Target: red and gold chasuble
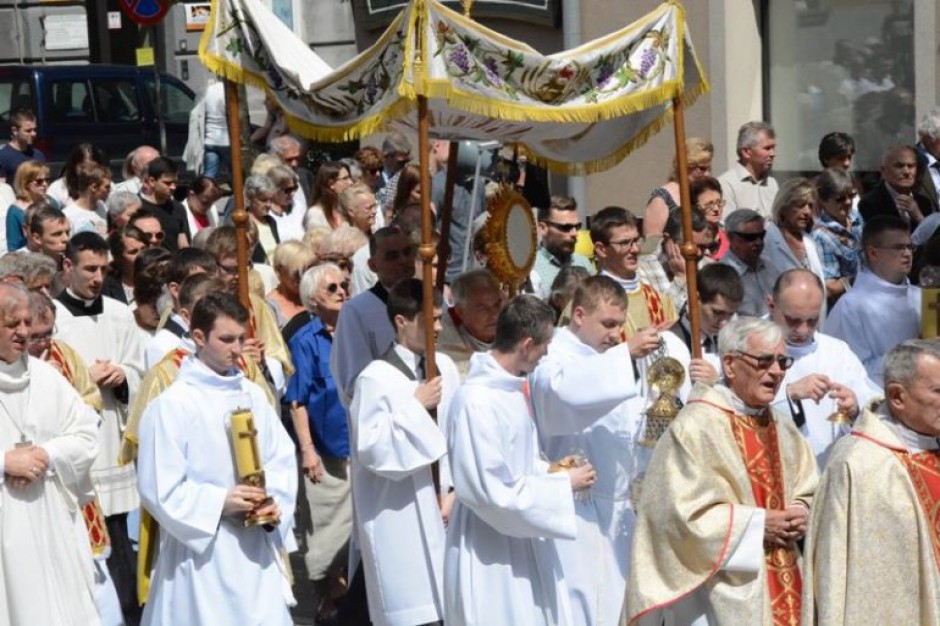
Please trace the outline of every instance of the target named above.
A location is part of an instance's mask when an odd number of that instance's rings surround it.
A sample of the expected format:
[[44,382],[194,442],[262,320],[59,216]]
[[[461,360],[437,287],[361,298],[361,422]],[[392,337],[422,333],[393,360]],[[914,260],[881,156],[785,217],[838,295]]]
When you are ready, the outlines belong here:
[[940,566],[940,450],[933,450],[912,454],[895,450],[894,453],[907,470],[923,513],[928,523],[936,561]]
[[[105,518],[96,495],[92,500],[82,506],[82,513],[93,555],[96,557],[109,554],[111,542],[105,522]],[[48,361],[56,366],[69,383],[73,384],[73,372],[57,343],[52,342],[49,350]]]
[[628,308],[623,334],[625,339],[631,338],[640,330],[650,326],[675,321],[677,317],[674,304],[670,298],[659,293],[654,287],[641,282],[639,289],[627,295]]
[[[735,440],[742,455],[749,477],[756,506],[769,510],[784,510],[787,505],[784,494],[783,475],[775,421],[751,416],[729,415]],[[774,626],[796,626],[800,625],[802,584],[795,547],[786,548],[765,545],[765,559],[769,592]]]

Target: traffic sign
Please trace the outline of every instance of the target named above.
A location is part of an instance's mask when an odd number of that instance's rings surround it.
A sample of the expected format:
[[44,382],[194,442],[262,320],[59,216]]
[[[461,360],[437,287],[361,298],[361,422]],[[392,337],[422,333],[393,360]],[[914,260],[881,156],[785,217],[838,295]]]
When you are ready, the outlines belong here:
[[120,4],[121,8],[128,17],[137,24],[147,26],[154,25],[160,21],[170,8],[171,0],[120,0]]

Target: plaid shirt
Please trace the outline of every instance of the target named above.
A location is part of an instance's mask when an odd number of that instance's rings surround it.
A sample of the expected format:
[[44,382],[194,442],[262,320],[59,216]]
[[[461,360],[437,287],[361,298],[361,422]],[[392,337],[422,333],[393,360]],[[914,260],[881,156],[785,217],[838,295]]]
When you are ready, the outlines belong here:
[[852,210],[849,215],[851,230],[847,229],[824,212],[819,217],[811,234],[812,238],[816,245],[821,258],[825,279],[854,278],[858,271],[860,264],[862,231],[864,223],[862,218],[857,210]]

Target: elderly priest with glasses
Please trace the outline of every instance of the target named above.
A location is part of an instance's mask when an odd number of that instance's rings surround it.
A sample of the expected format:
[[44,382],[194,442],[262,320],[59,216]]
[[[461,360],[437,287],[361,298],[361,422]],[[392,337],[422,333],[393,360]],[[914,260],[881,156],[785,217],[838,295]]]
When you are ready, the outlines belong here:
[[724,380],[713,387],[696,386],[687,404],[656,445],[646,476],[639,508],[622,624],[725,625],[799,624],[801,592],[801,557],[798,543],[803,537],[818,478],[814,454],[791,420],[775,413],[770,406],[793,358],[787,355],[783,332],[771,321],[744,317],[731,321],[718,335]]

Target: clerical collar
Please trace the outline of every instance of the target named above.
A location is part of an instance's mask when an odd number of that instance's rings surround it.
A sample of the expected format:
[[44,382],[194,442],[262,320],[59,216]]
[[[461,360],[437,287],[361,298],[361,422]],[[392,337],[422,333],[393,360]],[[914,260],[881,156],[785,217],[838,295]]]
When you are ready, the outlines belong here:
[[188,322],[181,316],[175,313],[172,313],[164,325],[165,329],[181,339],[188,339],[190,336],[190,328]]
[[379,281],[368,290],[376,297],[385,304],[387,304],[388,298],[388,291]]
[[225,374],[218,374],[196,356],[190,356],[183,361],[180,368],[180,376],[191,381],[195,386],[205,386],[224,389],[233,389],[240,388],[243,374],[236,366]]
[[77,297],[70,289],[66,288],[57,296],[57,300],[64,305],[71,314],[76,317],[100,315],[103,311],[103,296],[100,295],[96,298],[92,300],[87,300]]
[[0,392],[7,393],[12,393],[20,391],[26,387],[29,382],[28,357],[25,353],[24,355],[10,363],[0,360]]
[[891,415],[886,402],[883,402],[876,412],[879,417],[888,425],[901,442],[910,452],[914,454],[930,450],[935,450],[940,449],[940,438],[922,434],[911,429]]
[[714,385],[713,389],[721,393],[726,400],[731,406],[734,412],[738,414],[755,417],[759,417],[765,415],[768,411],[768,407],[753,407],[749,406],[742,400],[728,387],[724,384]]
[[640,288],[640,279],[638,274],[635,274],[632,279],[626,279],[615,275],[603,269],[600,274],[611,278],[621,285],[628,294],[637,292]]
[[857,276],[855,286],[856,288],[861,287],[870,291],[877,290],[889,295],[896,297],[906,297],[910,282],[906,277],[901,283],[892,283],[878,276],[869,267],[863,267]]
[[788,355],[798,360],[815,352],[818,346],[816,336],[814,333],[812,340],[802,345],[797,345],[786,343],[786,348]]

